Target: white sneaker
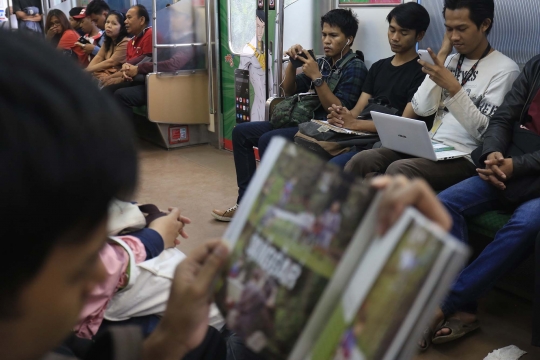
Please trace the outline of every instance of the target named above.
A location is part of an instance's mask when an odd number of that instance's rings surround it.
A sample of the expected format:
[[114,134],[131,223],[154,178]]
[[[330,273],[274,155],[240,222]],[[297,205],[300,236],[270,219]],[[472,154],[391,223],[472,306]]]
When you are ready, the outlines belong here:
[[225,222],[230,222],[235,213],[238,208],[238,204],[237,204],[232,207],[224,211],[214,209],[212,212],[212,216],[217,220]]

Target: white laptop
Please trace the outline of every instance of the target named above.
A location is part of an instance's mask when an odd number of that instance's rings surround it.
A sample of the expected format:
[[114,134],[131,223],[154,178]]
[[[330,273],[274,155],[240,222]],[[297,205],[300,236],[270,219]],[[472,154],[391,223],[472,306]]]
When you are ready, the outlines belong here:
[[455,150],[453,147],[434,141],[430,138],[426,124],[424,121],[410,119],[402,117],[372,111],[371,114],[383,147],[399,152],[435,161],[454,159],[463,157],[470,154]]

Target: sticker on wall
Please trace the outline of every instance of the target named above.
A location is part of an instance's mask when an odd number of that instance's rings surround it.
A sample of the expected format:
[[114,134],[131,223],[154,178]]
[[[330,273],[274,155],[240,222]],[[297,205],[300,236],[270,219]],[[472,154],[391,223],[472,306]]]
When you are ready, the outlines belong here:
[[168,131],[169,145],[172,145],[182,143],[189,142],[189,130],[188,126],[186,126],[170,125]]
[[230,67],[234,67],[234,56],[231,54],[227,54],[225,57],[225,62],[229,63]]
[[[268,70],[268,85],[266,81],[266,45],[264,42],[264,36],[266,28],[266,14],[264,10],[256,10],[256,33],[253,39],[245,45],[240,56],[240,61],[238,70],[246,71],[242,74],[235,72],[235,84],[244,86],[248,81],[253,88],[254,96],[251,104],[241,104],[243,110],[245,105],[249,110],[249,114],[239,113],[237,110],[236,117],[237,122],[252,121],[265,121],[266,90],[271,93],[273,86],[273,78],[271,66]],[[241,81],[240,85],[237,81]]]
[[257,0],[257,9],[260,10],[264,10],[264,0]]
[[269,10],[275,10],[275,0],[269,0]]

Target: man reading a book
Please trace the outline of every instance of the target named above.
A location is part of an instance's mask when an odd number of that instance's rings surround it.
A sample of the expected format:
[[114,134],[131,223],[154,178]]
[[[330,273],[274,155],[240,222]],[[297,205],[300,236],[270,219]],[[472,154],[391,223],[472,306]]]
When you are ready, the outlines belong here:
[[[430,24],[429,14],[424,7],[416,3],[406,3],[396,7],[388,14],[387,19],[389,24],[388,31],[388,40],[392,51],[396,54],[389,58],[379,60],[372,65],[362,88],[362,93],[355,107],[351,109],[333,104],[328,117],[328,122],[333,125],[347,129],[365,132],[377,132],[372,120],[359,120],[355,119],[365,110],[369,110],[369,100],[373,99],[387,101],[389,106],[397,110],[396,115],[414,119],[419,116],[414,112],[411,102],[414,95],[425,78],[422,67],[417,61],[416,44],[422,40]],[[343,168],[350,159],[358,153],[358,149],[337,156],[329,161]]]
[[[515,62],[496,50],[489,44],[488,35],[492,28],[494,16],[494,0],[444,0],[444,14],[446,30],[441,47],[437,55],[428,49],[435,66],[419,60],[426,77],[411,101],[414,112],[420,116],[429,116],[435,114],[434,124],[430,133],[431,139],[449,145],[461,152],[470,153],[481,144],[490,119],[501,104],[512,83],[519,74],[519,68]],[[436,190],[442,190],[476,174],[476,169],[470,156],[449,160],[435,162],[422,158],[417,158],[385,148],[380,148],[360,152],[347,163],[346,170],[364,177],[379,173],[394,174],[402,174],[410,178],[422,177]],[[453,48],[458,54],[451,54]]]
[[433,343],[441,343],[456,339],[480,326],[476,314],[476,300],[488,291],[499,278],[529,256],[533,249],[536,236],[540,230],[540,182],[538,176],[540,169],[540,56],[536,56],[527,63],[502,104],[492,118],[486,132],[483,145],[473,152],[473,158],[477,166],[478,175],[461,182],[439,194],[440,199],[450,212],[453,219],[452,235],[463,241],[467,241],[467,225],[464,218],[479,215],[492,210],[513,210],[513,214],[508,223],[497,232],[493,240],[472,263],[463,270],[440,309],[434,323],[447,319],[438,329],[432,328],[434,332]]
[[[300,45],[295,45],[285,52],[293,59],[298,59],[303,63],[302,68],[303,73],[296,75],[296,69],[292,61],[288,65],[281,87],[287,96],[299,95],[299,100],[316,96],[320,101],[320,105],[313,111],[313,117],[321,120],[325,119],[332,104],[352,108],[359,98],[363,82],[367,74],[367,70],[363,62],[352,53],[351,48],[358,29],[358,20],[351,10],[336,9],[330,11],[321,18],[322,42],[325,53],[325,58],[315,59]],[[275,130],[272,123],[265,121],[238,124],[235,128],[232,135],[234,157],[239,193],[237,204],[226,210],[213,210],[212,215],[215,219],[227,222],[231,220],[255,172],[256,164],[253,147],[258,147],[260,156],[264,156],[264,152],[272,136],[283,136],[292,141],[298,130],[298,126],[282,127]],[[301,119],[293,119],[298,123],[311,121],[312,115]],[[331,90],[330,83],[335,87]]]

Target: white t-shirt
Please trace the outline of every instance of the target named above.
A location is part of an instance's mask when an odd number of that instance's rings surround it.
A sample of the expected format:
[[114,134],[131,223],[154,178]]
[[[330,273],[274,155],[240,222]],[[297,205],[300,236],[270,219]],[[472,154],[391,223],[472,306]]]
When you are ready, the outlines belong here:
[[[519,74],[519,67],[514,61],[498,51],[494,51],[480,61],[474,73],[463,87],[454,97],[450,97],[449,92],[436,84],[427,76],[412,99],[413,110],[420,116],[429,116],[436,113],[433,127],[430,133],[432,139],[439,141],[451,146],[460,151],[470,153],[481,144],[490,119],[502,103],[506,94]],[[464,77],[477,61],[465,58],[457,81],[461,83]],[[460,57],[458,53],[447,58],[445,66],[454,74]]]

